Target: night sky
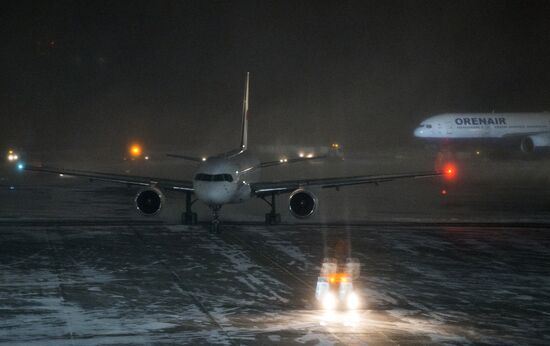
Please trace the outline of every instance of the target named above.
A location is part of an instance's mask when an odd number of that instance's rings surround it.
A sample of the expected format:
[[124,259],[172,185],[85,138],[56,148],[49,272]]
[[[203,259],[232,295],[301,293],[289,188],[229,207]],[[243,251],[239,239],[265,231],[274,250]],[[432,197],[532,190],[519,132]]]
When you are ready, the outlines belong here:
[[465,111],[550,111],[550,1],[335,1],[243,2],[233,1],[79,2],[15,1],[0,10],[0,24],[2,37],[0,107],[1,116],[0,145],[21,146],[31,150],[47,147],[62,149],[77,147],[118,147],[137,139],[149,145],[177,145],[184,149],[204,146],[224,150],[238,144],[242,92],[245,72],[252,72],[251,93],[250,146],[283,143],[313,145],[338,141],[350,148],[361,151],[374,147],[403,145],[413,142],[412,131],[420,120],[435,113]]

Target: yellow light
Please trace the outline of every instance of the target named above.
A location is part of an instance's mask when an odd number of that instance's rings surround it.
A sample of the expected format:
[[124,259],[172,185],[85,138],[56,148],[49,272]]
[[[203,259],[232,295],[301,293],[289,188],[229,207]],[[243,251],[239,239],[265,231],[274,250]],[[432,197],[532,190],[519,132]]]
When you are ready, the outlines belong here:
[[13,150],[9,150],[8,153],[9,154],[13,154]]
[[131,156],[135,157],[139,157],[140,156],[142,152],[142,148],[137,144],[133,144],[130,148],[130,152]]

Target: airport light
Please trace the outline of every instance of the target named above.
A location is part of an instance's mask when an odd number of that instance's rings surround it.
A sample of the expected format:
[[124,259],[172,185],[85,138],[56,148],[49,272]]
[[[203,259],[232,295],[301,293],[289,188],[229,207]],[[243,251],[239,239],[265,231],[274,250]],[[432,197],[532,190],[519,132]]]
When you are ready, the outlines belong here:
[[304,157],[304,153],[302,152],[300,152],[299,155],[300,158],[303,158]]
[[455,178],[456,176],[457,170],[454,164],[450,163],[449,163],[444,166],[443,173],[448,180],[451,180]]
[[23,163],[19,163],[17,166],[17,169],[20,171],[24,170],[25,167]]
[[130,148],[130,155],[135,158],[140,157],[142,153],[142,149],[140,145],[138,144],[132,144]]
[[16,161],[20,158],[19,157],[14,151],[10,149],[8,152],[7,159],[10,162]]
[[307,158],[313,158],[313,154],[311,153],[307,155]]
[[202,159],[201,159],[203,162],[207,160],[207,158],[206,157],[202,157]]

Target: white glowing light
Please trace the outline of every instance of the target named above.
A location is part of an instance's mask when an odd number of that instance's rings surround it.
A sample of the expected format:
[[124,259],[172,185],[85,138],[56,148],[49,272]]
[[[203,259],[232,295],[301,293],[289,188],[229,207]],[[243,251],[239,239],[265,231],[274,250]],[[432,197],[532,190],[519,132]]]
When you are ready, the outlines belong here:
[[206,157],[202,157],[202,161],[206,161],[208,159]]
[[61,174],[58,175],[61,177],[63,177],[65,175],[61,173]]
[[327,310],[333,310],[336,306],[337,303],[336,298],[333,293],[328,293],[323,297],[322,304],[324,309]]
[[149,160],[149,156],[145,156],[144,158],[145,160]]
[[8,154],[8,161],[13,161],[14,159],[14,155],[10,154],[9,156]]
[[307,155],[307,158],[312,158],[313,157],[313,153],[312,155],[311,153]]
[[282,163],[284,162],[284,159],[281,159],[279,160],[281,164]]
[[349,295],[348,293],[347,301],[347,305],[348,309],[353,310],[355,310],[359,308],[359,299],[356,293],[352,292]]
[[304,153],[300,152],[299,155],[300,158],[303,158],[304,157]]

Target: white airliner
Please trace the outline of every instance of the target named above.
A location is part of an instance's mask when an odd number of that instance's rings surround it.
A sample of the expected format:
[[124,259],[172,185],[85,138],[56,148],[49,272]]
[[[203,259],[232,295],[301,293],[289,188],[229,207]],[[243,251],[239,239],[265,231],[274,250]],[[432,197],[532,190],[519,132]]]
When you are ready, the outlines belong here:
[[136,208],[144,215],[155,215],[161,210],[164,200],[163,190],[179,191],[186,194],[186,207],[182,217],[183,224],[197,224],[197,215],[190,209],[197,200],[206,204],[213,212],[211,229],[215,232],[220,231],[219,210],[223,205],[231,203],[240,203],[255,197],[263,199],[272,209],[266,216],[266,224],[280,224],[280,214],[276,213],[275,195],[289,193],[289,210],[294,217],[307,218],[315,212],[318,206],[317,198],[309,189],[314,188],[336,188],[361,184],[378,183],[407,178],[420,178],[440,176],[446,173],[439,171],[384,175],[359,175],[355,176],[315,179],[301,179],[281,181],[260,181],[260,168],[315,159],[320,157],[307,157],[284,160],[261,162],[249,154],[247,142],[248,124],[249,72],[247,74],[243,104],[241,142],[237,149],[204,159],[181,155],[168,155],[197,162],[198,166],[192,180],[174,180],[149,177],[122,175],[99,172],[66,169],[18,164],[18,169],[39,172],[84,177],[93,180],[106,181],[144,187],[135,197]]
[[550,113],[448,113],[433,116],[424,120],[414,131],[415,137],[431,140],[451,142],[480,142],[502,144],[511,144],[516,146],[524,152],[531,152],[550,149]]

